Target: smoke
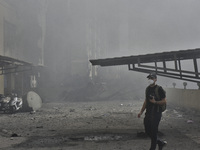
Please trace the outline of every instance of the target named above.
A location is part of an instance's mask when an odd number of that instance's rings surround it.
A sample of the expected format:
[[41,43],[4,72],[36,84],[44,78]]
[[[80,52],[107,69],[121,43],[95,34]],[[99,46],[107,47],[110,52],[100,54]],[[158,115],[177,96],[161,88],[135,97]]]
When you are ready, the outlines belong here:
[[[142,81],[146,75],[128,71],[128,67],[100,68],[93,68],[92,71],[88,60],[93,59],[124,56],[135,55],[159,52],[181,50],[190,49],[200,47],[200,22],[199,18],[200,10],[200,1],[194,0],[167,0],[163,1],[157,0],[72,0],[40,0],[36,1],[26,0],[18,0],[14,1],[8,0],[8,2],[20,9],[24,8],[24,4],[29,7],[20,13],[21,21],[27,20],[26,24],[23,24],[20,34],[21,37],[29,37],[20,41],[22,46],[24,42],[24,49],[28,49],[27,53],[32,54],[25,58],[36,64],[39,60],[34,58],[41,54],[40,59],[44,57],[44,63],[46,70],[46,83],[50,83],[53,85],[70,85],[67,83],[72,82],[84,81],[87,83],[96,73],[102,77],[107,78],[114,77],[118,78],[120,76],[125,78],[124,83],[130,80],[135,81],[140,79]],[[171,85],[172,80],[162,78],[163,82]],[[39,20],[35,17],[42,8],[45,9],[39,13]],[[37,41],[42,38],[42,43]],[[42,18],[47,20],[42,22]],[[40,53],[40,49],[45,53]],[[44,47],[40,46],[44,44]]]

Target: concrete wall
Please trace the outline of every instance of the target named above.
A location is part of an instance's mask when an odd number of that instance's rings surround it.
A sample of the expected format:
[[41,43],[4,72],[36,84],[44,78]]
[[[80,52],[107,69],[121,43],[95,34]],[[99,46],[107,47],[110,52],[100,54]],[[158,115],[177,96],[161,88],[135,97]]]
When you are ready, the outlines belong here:
[[166,90],[167,97],[167,101],[169,105],[171,104],[185,108],[193,109],[198,110],[200,110],[200,90],[190,89],[181,89],[169,88],[164,89]]

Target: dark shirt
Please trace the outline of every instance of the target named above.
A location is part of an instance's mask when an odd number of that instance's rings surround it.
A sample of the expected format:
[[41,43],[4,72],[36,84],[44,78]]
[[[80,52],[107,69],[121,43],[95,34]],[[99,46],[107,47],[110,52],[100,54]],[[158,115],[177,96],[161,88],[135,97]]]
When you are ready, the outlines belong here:
[[166,96],[165,92],[161,86],[160,85],[158,89],[159,99],[156,95],[155,90],[158,85],[156,85],[152,87],[150,86],[149,85],[146,89],[146,114],[151,114],[157,112],[155,113],[160,113],[162,112],[157,110],[159,110],[158,108],[159,106],[154,104],[150,102],[150,98],[151,100],[153,95],[155,97],[153,98],[157,101],[159,101],[166,97]]

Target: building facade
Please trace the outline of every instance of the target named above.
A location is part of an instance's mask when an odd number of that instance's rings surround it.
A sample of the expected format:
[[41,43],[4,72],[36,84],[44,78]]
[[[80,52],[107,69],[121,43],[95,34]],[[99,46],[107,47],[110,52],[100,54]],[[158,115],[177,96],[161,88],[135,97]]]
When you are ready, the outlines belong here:
[[[44,43],[42,42],[44,35],[44,27],[45,23],[41,21],[44,16],[43,6],[44,7],[45,0],[34,0],[34,2],[30,0],[0,0],[0,54],[3,58],[4,56],[8,59],[32,63],[33,66],[42,65],[43,63],[43,57]],[[19,92],[18,93],[23,95],[25,89],[29,89],[30,87],[31,78],[35,78],[35,74],[32,70],[30,73],[18,71],[17,69],[13,69],[10,74],[7,69],[14,64],[10,64],[10,66],[4,66],[4,61],[1,65],[2,74],[0,77],[0,94],[7,94],[13,91]]]

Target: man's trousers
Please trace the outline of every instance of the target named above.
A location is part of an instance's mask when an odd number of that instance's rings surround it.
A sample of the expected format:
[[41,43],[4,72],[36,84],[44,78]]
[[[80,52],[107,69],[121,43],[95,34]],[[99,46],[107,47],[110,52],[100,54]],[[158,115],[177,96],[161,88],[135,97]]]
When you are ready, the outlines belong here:
[[157,143],[161,142],[157,137],[158,129],[162,114],[163,113],[159,113],[155,112],[155,113],[148,115],[150,114],[145,114],[144,123],[145,131],[147,135],[151,138],[151,146],[150,150],[155,150],[156,148]]

